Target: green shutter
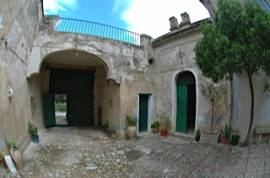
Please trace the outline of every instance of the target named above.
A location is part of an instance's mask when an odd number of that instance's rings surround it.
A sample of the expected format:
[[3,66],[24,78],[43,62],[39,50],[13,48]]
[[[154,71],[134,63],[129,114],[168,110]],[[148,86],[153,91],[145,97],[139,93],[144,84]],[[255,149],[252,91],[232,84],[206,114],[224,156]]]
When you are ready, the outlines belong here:
[[46,94],[44,97],[44,123],[46,128],[52,127],[56,125],[55,118],[55,112],[54,95],[52,94]]
[[187,104],[188,100],[187,95],[187,85],[183,85],[179,84],[181,85],[177,85],[177,112],[176,127],[176,131],[184,133],[188,132],[187,131]]
[[148,97],[150,96],[146,95],[140,95],[139,100],[139,132],[147,131],[148,121]]

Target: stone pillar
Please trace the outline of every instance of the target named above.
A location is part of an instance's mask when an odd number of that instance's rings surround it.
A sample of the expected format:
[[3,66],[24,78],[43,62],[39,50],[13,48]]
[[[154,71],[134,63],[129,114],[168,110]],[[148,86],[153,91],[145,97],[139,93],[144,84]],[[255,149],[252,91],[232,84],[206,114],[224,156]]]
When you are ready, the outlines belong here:
[[141,34],[140,37],[140,45],[143,46],[148,46],[151,42],[153,38],[150,36],[145,34]]
[[170,26],[170,31],[172,31],[178,29],[178,21],[176,17],[173,16],[169,18]]

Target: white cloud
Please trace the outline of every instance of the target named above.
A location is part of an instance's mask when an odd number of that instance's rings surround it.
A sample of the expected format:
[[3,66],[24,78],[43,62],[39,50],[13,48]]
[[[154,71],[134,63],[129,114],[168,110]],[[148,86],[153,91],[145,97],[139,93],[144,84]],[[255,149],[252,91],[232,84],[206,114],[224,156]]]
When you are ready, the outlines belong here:
[[171,16],[175,16],[180,23],[181,19],[180,14],[184,12],[188,12],[190,16],[192,22],[200,20],[209,17],[209,15],[207,11],[201,3],[197,0],[131,0],[129,7],[123,12],[122,17],[125,22],[129,25],[129,29],[136,32],[140,33],[144,33],[149,35],[153,37],[157,37],[166,33],[169,32],[169,20],[168,20]]
[[45,14],[56,14],[61,11],[66,11],[71,10],[77,8],[77,0],[44,0],[44,10]]
[[115,12],[124,7],[128,5],[130,2],[129,0],[114,0],[114,3],[113,10],[111,11]]

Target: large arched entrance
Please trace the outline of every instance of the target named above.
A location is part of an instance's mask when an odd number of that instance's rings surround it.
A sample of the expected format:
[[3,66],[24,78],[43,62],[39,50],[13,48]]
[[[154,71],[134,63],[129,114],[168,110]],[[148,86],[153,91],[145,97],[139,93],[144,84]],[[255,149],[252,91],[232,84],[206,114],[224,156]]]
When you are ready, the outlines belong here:
[[193,132],[195,127],[196,107],[196,84],[194,75],[190,72],[182,72],[177,76],[176,83],[177,102],[176,113],[176,131],[179,132],[184,133]]
[[108,106],[108,99],[112,98],[117,102],[119,99],[119,86],[114,82],[109,82],[107,79],[107,67],[101,59],[87,52],[75,50],[67,50],[65,51],[61,51],[50,54],[45,58],[40,70],[40,78],[43,96],[44,96],[43,102],[44,108],[44,123],[45,127],[62,126],[81,126],[85,127],[94,126],[100,126],[109,121],[105,119],[111,118],[109,119],[113,126],[115,125],[117,116],[111,114],[118,110],[118,106]]

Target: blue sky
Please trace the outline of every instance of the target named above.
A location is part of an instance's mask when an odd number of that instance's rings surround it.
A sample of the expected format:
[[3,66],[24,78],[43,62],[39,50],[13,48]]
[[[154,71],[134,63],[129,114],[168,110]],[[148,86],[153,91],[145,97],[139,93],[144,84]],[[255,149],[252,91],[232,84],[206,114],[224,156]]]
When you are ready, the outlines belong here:
[[157,37],[169,31],[169,17],[174,16],[181,22],[180,13],[185,12],[185,11],[189,13],[192,21],[196,21],[209,17],[208,13],[204,7],[200,4],[199,0],[44,0],[44,6],[45,14],[56,15],[64,17],[69,17],[73,18],[93,21],[103,23],[128,29],[135,32],[140,33],[144,33],[149,35],[153,37]]

